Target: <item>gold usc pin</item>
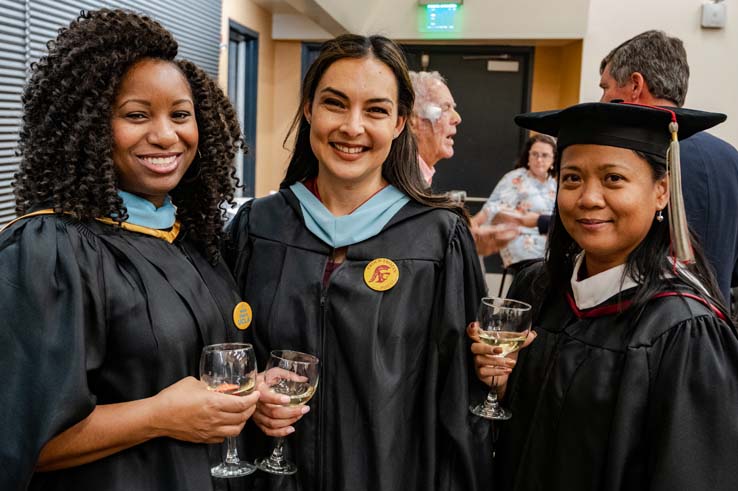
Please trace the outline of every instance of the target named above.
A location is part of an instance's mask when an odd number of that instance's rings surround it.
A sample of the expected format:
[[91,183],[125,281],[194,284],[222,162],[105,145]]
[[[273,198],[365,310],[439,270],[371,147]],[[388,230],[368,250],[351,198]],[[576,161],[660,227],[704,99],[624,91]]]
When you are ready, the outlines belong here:
[[392,260],[385,258],[377,258],[369,263],[364,270],[364,281],[370,288],[376,291],[385,291],[390,289],[395,286],[399,279],[399,270],[397,266]]

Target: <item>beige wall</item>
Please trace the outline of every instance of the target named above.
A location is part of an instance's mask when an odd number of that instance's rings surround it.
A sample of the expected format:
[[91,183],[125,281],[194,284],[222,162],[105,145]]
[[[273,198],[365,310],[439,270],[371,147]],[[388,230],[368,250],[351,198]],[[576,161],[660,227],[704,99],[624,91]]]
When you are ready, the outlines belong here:
[[273,189],[277,189],[280,181],[282,168],[274,165],[275,151],[275,122],[273,106],[275,98],[275,72],[274,68],[275,50],[275,43],[272,39],[272,14],[248,0],[223,0],[222,35],[222,45],[219,69],[219,83],[223,89],[227,91],[228,71],[228,60],[229,18],[259,34],[257,108],[256,159],[256,196],[263,196]]
[[613,48],[625,40],[648,29],[660,29],[683,40],[687,51],[691,74],[688,94],[685,105],[692,108],[718,111],[728,114],[728,121],[709,131],[738,147],[738,64],[735,57],[738,52],[738,5],[727,1],[727,27],[717,30],[700,28],[700,10],[703,0],[623,0],[616,2],[609,0],[590,0],[588,27],[584,42],[581,81],[581,100],[586,101],[598,100],[602,92],[598,89],[600,60]]
[[293,140],[289,140],[285,150],[283,142],[288,131],[300,101],[301,71],[301,42],[279,41],[275,43],[275,58],[274,62],[275,76],[275,97],[273,107],[275,122],[275,134],[273,160],[273,167],[279,171],[279,181],[281,181],[289,159]]
[[556,109],[569,106],[577,103],[579,98],[582,50],[582,41],[574,41],[562,46],[539,46],[535,47],[531,101],[531,111],[540,111]]
[[586,29],[588,0],[559,0],[555,1],[533,0],[468,0],[460,7],[458,16],[461,23],[456,33],[423,33],[419,36],[424,7],[419,6],[417,0],[374,0],[370,1],[346,0],[313,0],[349,31],[362,34],[380,33],[396,39],[496,39],[562,39],[581,38]]

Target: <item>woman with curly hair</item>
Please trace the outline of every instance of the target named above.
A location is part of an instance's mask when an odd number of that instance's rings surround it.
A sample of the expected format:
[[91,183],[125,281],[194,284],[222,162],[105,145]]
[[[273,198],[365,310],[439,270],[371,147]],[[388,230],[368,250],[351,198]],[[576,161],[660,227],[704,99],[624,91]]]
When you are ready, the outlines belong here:
[[232,161],[242,142],[237,119],[227,98],[204,72],[188,61],[174,61],[178,45],[170,33],[150,18],[119,10],[102,10],[84,13],[49,44],[49,53],[34,65],[23,99],[25,109],[20,144],[22,161],[15,185],[19,218],[0,234],[0,344],[6,347],[0,360],[4,389],[0,395],[0,489],[212,490],[207,444],[238,434],[254,409],[258,394],[238,397],[211,392],[195,378],[203,345],[240,338],[233,314],[239,300],[233,280],[218,256],[223,228],[220,202],[232,200],[235,180]]

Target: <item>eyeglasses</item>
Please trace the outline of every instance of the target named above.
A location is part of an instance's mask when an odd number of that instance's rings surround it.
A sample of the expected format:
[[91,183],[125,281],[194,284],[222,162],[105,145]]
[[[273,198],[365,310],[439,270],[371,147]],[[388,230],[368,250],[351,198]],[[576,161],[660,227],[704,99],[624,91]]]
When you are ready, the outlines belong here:
[[549,153],[539,153],[534,151],[530,151],[532,152],[529,152],[529,158],[536,160],[538,159],[547,160],[551,160],[553,157],[553,155]]

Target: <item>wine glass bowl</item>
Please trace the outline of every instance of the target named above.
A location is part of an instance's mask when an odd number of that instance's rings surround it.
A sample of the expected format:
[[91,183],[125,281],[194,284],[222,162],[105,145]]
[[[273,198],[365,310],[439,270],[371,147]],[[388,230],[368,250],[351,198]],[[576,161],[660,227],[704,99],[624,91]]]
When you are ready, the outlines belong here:
[[[477,334],[481,342],[499,348],[500,352],[493,356],[502,358],[520,349],[525,341],[531,326],[532,311],[529,304],[514,300],[495,297],[486,297],[481,300],[477,318],[478,322]],[[509,410],[501,407],[498,402],[494,377],[493,382],[485,402],[469,408],[472,413],[483,418],[495,420],[506,420],[511,418],[512,414]]]
[[[308,402],[314,394],[317,388],[319,377],[319,359],[312,355],[290,350],[272,350],[264,375],[264,384],[275,393],[288,396],[290,400],[285,406],[301,406]],[[284,439],[278,438],[273,452],[269,457],[256,460],[256,467],[265,472],[280,475],[294,474],[297,470],[297,466],[285,458],[283,449]]]
[[[200,360],[200,379],[207,384],[208,390],[230,395],[241,396],[249,395],[255,388],[257,369],[256,358],[252,345],[244,343],[223,343],[205,346],[202,352]],[[227,454],[223,462],[211,469],[211,476],[221,478],[230,478],[246,476],[254,472],[257,468],[250,463],[239,460],[235,437],[228,437],[227,442]]]

